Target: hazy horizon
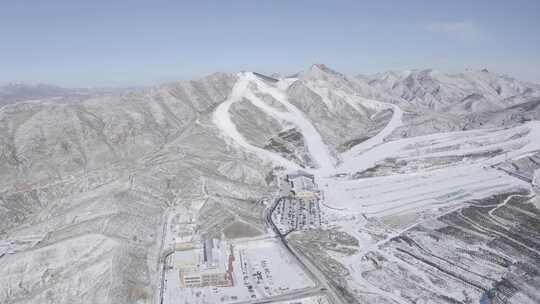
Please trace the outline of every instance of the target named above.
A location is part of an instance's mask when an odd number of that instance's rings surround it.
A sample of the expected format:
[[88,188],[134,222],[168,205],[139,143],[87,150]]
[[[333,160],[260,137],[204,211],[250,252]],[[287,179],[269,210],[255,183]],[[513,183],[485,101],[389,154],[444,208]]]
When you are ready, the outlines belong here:
[[198,78],[215,72],[258,71],[265,73],[291,73],[303,70],[315,63],[323,63],[345,74],[371,74],[387,71],[431,68],[450,73],[486,68],[498,74],[507,74],[524,81],[540,82],[540,3],[536,1],[487,1],[440,3],[421,1],[370,3],[350,1],[325,2],[321,1],[273,2],[259,2],[249,1],[186,3],[159,1],[148,3],[141,1],[127,1],[80,3],[64,0],[49,2],[22,1],[0,4],[0,32],[2,36],[0,63],[0,83],[44,83],[67,87],[122,87],[156,85],[163,82]]
[[[136,89],[146,88],[150,87],[157,86],[171,82],[197,80],[211,75],[217,73],[237,73],[248,70],[241,70],[221,71],[217,70],[205,74],[182,78],[168,79],[153,82],[128,84],[109,84],[87,85],[63,85],[58,83],[42,81],[0,81],[0,86],[13,85],[21,85],[36,86],[43,85],[68,89]],[[540,81],[522,79],[511,74],[507,73],[501,73],[497,71],[491,70],[487,67],[469,68],[465,68],[459,71],[449,71],[427,67],[422,68],[404,69],[399,70],[395,69],[391,70],[386,70],[368,74],[364,73],[346,73],[345,76],[375,76],[379,73],[392,72],[404,72],[424,70],[432,70],[453,75],[468,71],[481,71],[482,69],[486,69],[491,73],[499,75],[504,75],[512,77],[518,80],[533,83],[540,84]],[[249,70],[250,72],[255,72],[270,76],[273,74],[278,74],[285,77],[305,70],[316,64],[324,64],[329,68],[338,72],[342,72],[325,63],[314,63],[296,71],[280,72],[282,71],[268,71],[262,72],[259,70]]]

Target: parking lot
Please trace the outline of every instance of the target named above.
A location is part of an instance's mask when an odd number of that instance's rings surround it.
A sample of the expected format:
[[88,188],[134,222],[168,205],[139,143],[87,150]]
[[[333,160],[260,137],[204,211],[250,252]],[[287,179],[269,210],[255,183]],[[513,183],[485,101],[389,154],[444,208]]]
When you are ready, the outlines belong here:
[[[288,293],[294,291],[299,291],[314,287],[315,283],[302,269],[288,252],[280,245],[278,239],[270,239],[247,241],[236,243],[231,243],[234,257],[233,266],[233,286],[227,287],[220,287],[210,286],[194,288],[183,288],[179,278],[179,270],[174,266],[184,263],[180,260],[170,260],[165,275],[164,304],[199,304],[222,303],[234,303],[268,298]],[[181,259],[185,254],[173,255],[173,259]],[[223,246],[224,250],[230,250],[230,246]]]
[[322,221],[320,205],[317,197],[306,198],[286,197],[282,197],[279,201],[272,214],[272,219],[282,234],[286,234],[292,231],[314,229],[321,227]]

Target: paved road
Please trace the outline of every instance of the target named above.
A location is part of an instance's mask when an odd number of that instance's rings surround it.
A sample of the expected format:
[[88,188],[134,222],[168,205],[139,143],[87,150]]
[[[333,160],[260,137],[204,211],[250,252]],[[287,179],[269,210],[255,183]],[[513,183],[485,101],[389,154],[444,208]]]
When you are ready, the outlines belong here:
[[159,294],[159,304],[163,304],[164,280],[165,276],[166,258],[174,252],[172,249],[164,249],[165,243],[165,239],[167,231],[166,232],[168,223],[170,209],[168,207],[163,216],[164,220],[163,229],[161,237],[161,243],[160,247],[161,247],[160,251],[163,252],[160,256],[158,262],[158,269],[160,269],[160,273],[158,274],[160,278],[160,283],[158,287],[160,291]]
[[309,288],[309,290],[303,291],[295,291],[290,294],[286,294],[269,298],[253,300],[254,301],[249,301],[237,302],[233,304],[260,304],[273,303],[281,301],[285,301],[298,300],[302,298],[317,296],[328,296],[325,294],[325,290],[321,289],[315,290],[311,290],[314,288]]
[[[314,287],[308,288],[301,290],[296,290],[288,293],[273,297],[261,299],[256,299],[247,301],[238,302],[234,304],[258,304],[271,303],[279,301],[285,301],[292,300],[314,296],[320,296],[324,295],[334,304],[343,304],[345,303],[331,285],[326,277],[307,257],[302,254],[297,252],[289,246],[286,240],[286,235],[282,235],[277,227],[273,222],[271,218],[271,214],[276,208],[280,198],[276,198],[271,207],[266,210],[264,217],[267,225],[272,228],[280,242],[280,243],[291,255],[295,257],[301,267],[312,279],[315,283]],[[164,249],[160,259],[161,266],[160,299],[159,303],[163,304],[163,298],[164,276],[166,264],[166,259],[175,251],[172,249]]]
[[345,303],[339,295],[339,293],[335,290],[333,285],[329,284],[328,285],[329,279],[304,255],[296,252],[293,248],[289,246],[286,239],[286,235],[282,235],[277,226],[272,221],[271,215],[277,206],[279,201],[282,198],[278,198],[274,200],[272,207],[268,211],[265,217],[266,221],[272,228],[276,234],[287,251],[296,258],[300,265],[316,283],[320,287],[320,291],[324,291],[332,303],[337,304],[343,304]]

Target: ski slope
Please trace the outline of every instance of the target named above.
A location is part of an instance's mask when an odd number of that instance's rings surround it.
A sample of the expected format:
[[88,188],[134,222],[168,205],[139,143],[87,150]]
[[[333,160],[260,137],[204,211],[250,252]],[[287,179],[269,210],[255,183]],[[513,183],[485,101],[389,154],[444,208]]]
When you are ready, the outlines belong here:
[[[243,99],[249,100],[255,106],[270,116],[279,120],[288,122],[296,126],[302,133],[309,153],[317,165],[317,172],[326,173],[330,173],[334,168],[336,161],[331,155],[328,148],[313,125],[305,116],[301,111],[288,101],[284,91],[289,83],[281,82],[275,87],[269,86],[252,73],[248,72],[243,72],[238,75],[239,79],[237,83],[234,87],[230,97],[224,102],[218,106],[213,116],[213,122],[226,136],[242,147],[257,154],[261,158],[274,162],[287,168],[297,168],[299,166],[277,154],[254,146],[248,143],[246,139],[239,133],[231,119],[229,111],[232,104]],[[269,105],[259,98],[255,93],[266,94],[271,96],[285,107],[288,111],[281,111]]]
[[[378,164],[383,164],[378,170],[379,177],[340,180],[335,178],[323,177],[320,182],[324,187],[326,203],[334,208],[346,211],[381,216],[405,212],[425,210],[431,208],[438,208],[472,199],[519,188],[528,188],[529,184],[490,167],[510,157],[514,158],[540,150],[540,122],[531,122],[524,125],[508,129],[489,129],[435,134],[398,140],[381,144],[355,157],[351,157],[339,168],[350,174],[373,168]],[[388,162],[389,157],[401,161],[404,165],[400,166],[393,162]]]
[[235,144],[248,151],[254,153],[264,160],[271,162],[277,165],[283,166],[288,169],[297,169],[300,167],[293,162],[286,159],[277,154],[252,145],[240,134],[230,116],[230,108],[233,103],[240,101],[245,97],[248,92],[248,86],[251,80],[243,73],[241,73],[237,82],[234,86],[230,95],[229,98],[219,105],[213,113],[212,121],[219,129],[228,140],[229,143]]
[[447,207],[468,200],[480,198],[496,193],[527,187],[527,183],[512,177],[500,171],[486,168],[479,164],[464,164],[431,171],[416,172],[355,180],[340,181],[333,179],[324,179],[325,199],[329,205],[344,212],[361,213],[372,216],[382,216],[436,208]]
[[[403,111],[396,105],[367,99],[357,96],[345,98],[347,102],[381,110],[392,109],[393,116],[386,126],[376,135],[340,155],[342,162],[336,167],[336,161],[314,126],[299,109],[288,101],[286,90],[295,79],[282,79],[275,84],[268,84],[252,73],[244,72],[239,75],[230,97],[214,111],[213,122],[230,141],[268,161],[291,170],[300,168],[299,166],[275,153],[252,145],[240,134],[231,118],[229,111],[232,104],[245,99],[271,117],[296,126],[302,133],[309,153],[318,165],[317,169],[307,170],[316,175],[320,185],[325,185],[326,204],[338,209],[374,215],[384,215],[430,208],[504,191],[526,185],[504,173],[485,167],[502,161],[509,156],[515,158],[540,149],[540,122],[531,122],[511,129],[486,129],[440,133],[385,142],[386,138],[402,125]],[[408,164],[422,164],[422,169],[411,165],[402,168],[388,169],[387,176],[344,180],[333,177],[337,173],[351,175],[381,165],[390,166],[386,160],[391,158],[400,160]],[[283,106],[279,109],[263,101],[260,96],[266,94],[272,97]]]
[[402,121],[403,111],[397,106],[393,104],[387,103],[371,100],[366,99],[362,99],[362,102],[367,105],[374,108],[385,109],[391,109],[393,112],[392,118],[384,128],[378,134],[359,144],[355,146],[352,149],[342,154],[343,162],[340,167],[346,167],[358,156],[375,147],[384,143],[385,138],[389,136],[395,129],[402,125]]
[[[308,151],[318,166],[318,170],[322,173],[327,173],[332,171],[336,162],[336,161],[331,155],[328,148],[322,139],[320,134],[313,125],[297,107],[290,103],[284,91],[287,87],[279,85],[276,87],[271,87],[250,73],[249,77],[257,86],[260,92],[263,93],[269,94],[287,108],[288,112],[279,117],[297,126],[303,135]],[[254,101],[258,101],[255,105],[259,106],[259,104],[263,102],[255,96],[252,96]],[[272,114],[272,112],[268,112],[267,113]]]

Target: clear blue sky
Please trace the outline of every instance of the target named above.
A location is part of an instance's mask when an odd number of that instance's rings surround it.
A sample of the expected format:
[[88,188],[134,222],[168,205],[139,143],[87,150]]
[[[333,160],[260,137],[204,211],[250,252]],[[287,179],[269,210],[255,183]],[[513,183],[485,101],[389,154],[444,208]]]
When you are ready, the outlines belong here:
[[231,0],[207,1],[47,0],[40,1],[0,0],[0,82],[20,81],[53,83],[66,86],[143,85],[178,79],[190,79],[216,71],[256,70],[263,72],[292,72],[304,69],[313,63],[324,63],[337,70],[350,74],[431,67],[444,71],[455,72],[468,68],[486,68],[527,80],[540,81],[540,0],[521,1],[497,0],[473,1],[316,1],[295,1]]

